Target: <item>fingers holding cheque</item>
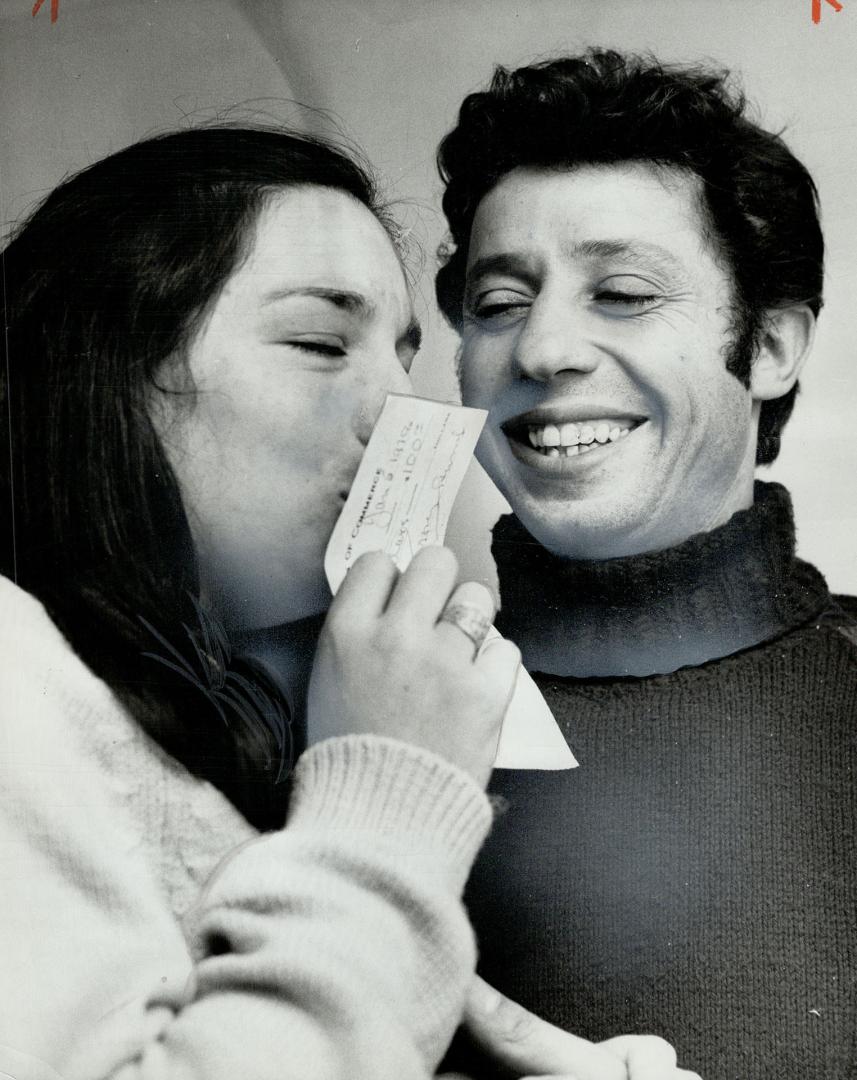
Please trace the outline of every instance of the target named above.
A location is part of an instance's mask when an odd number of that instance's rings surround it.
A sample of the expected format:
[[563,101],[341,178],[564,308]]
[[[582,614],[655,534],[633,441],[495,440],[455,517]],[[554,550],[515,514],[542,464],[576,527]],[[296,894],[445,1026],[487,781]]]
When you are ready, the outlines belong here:
[[334,599],[318,644],[308,695],[308,742],[349,733],[370,733],[404,740],[438,753],[470,773],[481,784],[486,783],[492,767],[503,716],[512,693],[520,659],[516,645],[497,637],[478,650],[494,618],[495,603],[489,591],[476,581],[455,585],[457,562],[451,551],[442,547],[424,547],[401,574],[386,554],[370,551],[355,562]]
[[467,1001],[464,1022],[471,1036],[505,1074],[518,1080],[659,1080],[701,1080],[696,1073],[678,1067],[675,1050],[664,1040],[656,1036],[621,1036],[599,1043],[593,1043],[569,1033],[543,1020],[500,993],[479,977],[475,977]]
[[[405,395],[389,394],[381,410],[326,549],[324,567],[330,588],[335,595],[348,574],[354,584],[377,573],[382,598],[376,610],[390,617],[408,606],[409,598],[423,595],[437,632],[437,645],[452,648],[458,658],[462,647],[470,646],[470,658],[479,653],[478,668],[496,673],[502,684],[510,651],[494,643],[498,632],[490,625],[495,606],[492,596],[478,583],[466,582],[453,591],[454,577],[447,572],[442,588],[431,560],[411,572],[410,562],[421,549],[442,546],[453,505],[487,414],[481,410]],[[554,770],[573,768],[577,764],[539,689],[520,665],[499,741],[491,740],[493,767]],[[354,572],[362,554],[385,552],[405,575],[399,583],[390,564],[365,563],[355,579]],[[309,734],[310,742],[319,741],[321,731],[337,732],[337,723],[319,717],[320,725]],[[484,761],[484,747],[480,747],[475,759]],[[450,553],[428,559],[451,558]]]

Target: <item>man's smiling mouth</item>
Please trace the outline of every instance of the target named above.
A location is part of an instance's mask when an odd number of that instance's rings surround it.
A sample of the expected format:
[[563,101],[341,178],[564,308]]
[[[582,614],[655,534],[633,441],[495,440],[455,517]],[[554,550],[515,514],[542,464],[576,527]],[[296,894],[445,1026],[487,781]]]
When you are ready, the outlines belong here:
[[536,417],[521,417],[503,425],[503,430],[515,449],[523,451],[530,458],[534,452],[540,456],[549,459],[574,457],[600,450],[627,438],[631,432],[645,422],[645,418],[618,415],[610,416],[602,414],[596,417],[580,417],[573,420],[538,422]]
[[529,426],[527,432],[530,445],[547,456],[554,457],[562,455],[571,456],[594,449],[601,445],[614,442],[628,435],[634,425],[632,421],[615,419],[564,423],[560,425]]

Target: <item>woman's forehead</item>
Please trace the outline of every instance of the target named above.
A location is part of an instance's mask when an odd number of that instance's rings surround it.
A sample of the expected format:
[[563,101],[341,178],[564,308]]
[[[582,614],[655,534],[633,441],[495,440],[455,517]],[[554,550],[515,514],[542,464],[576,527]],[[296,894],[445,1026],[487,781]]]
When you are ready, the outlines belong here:
[[376,311],[401,317],[411,306],[404,270],[391,238],[373,213],[349,194],[338,190],[316,186],[303,186],[276,193],[262,209],[255,224],[251,247],[246,259],[233,276],[230,284],[244,294],[262,297],[274,292],[291,288],[321,288],[362,295]]

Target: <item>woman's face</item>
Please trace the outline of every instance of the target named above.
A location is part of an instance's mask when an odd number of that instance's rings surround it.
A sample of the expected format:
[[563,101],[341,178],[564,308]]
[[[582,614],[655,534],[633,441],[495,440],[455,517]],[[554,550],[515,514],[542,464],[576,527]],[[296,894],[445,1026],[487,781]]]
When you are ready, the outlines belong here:
[[259,214],[249,256],[229,278],[188,349],[188,366],[195,390],[191,407],[181,395],[159,394],[153,410],[156,427],[179,483],[199,560],[203,596],[228,625],[250,629],[291,621],[325,610],[330,598],[323,571],[324,550],[387,392],[412,392],[407,372],[418,345],[418,331],[401,265],[389,238],[372,213],[345,192],[308,185],[276,194]]

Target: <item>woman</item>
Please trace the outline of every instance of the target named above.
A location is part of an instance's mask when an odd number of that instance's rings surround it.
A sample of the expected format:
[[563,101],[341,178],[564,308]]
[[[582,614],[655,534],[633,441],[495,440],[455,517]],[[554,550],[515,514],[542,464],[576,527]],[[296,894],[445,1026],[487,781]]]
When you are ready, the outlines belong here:
[[[418,335],[402,268],[368,178],[356,164],[320,142],[276,131],[213,128],[168,135],[130,147],[63,183],[19,230],[4,253],[6,353],[3,375],[2,500],[8,511],[0,579],[0,956],[0,1071],[23,1077],[425,1078],[432,1073],[462,1012],[475,954],[459,893],[491,816],[483,789],[518,661],[513,645],[493,643],[476,659],[471,626],[449,622],[448,602],[468,604],[487,627],[494,613],[489,595],[474,582],[455,586],[455,560],[443,548],[422,551],[403,575],[377,553],[355,564],[317,637],[329,596],[322,572],[323,550],[386,392],[405,390]],[[581,1080],[642,1079],[653,1045],[635,1039],[603,1051],[533,1021],[522,1038],[521,1015],[476,983],[467,1007],[472,1030],[517,1073],[574,1068]],[[241,641],[276,673],[276,686],[252,655],[234,656],[230,642]],[[291,771],[294,740],[312,744]],[[518,1033],[509,1046],[504,1017]]]
[[493,647],[475,662],[473,641],[439,615],[452,593],[494,615],[479,585],[454,587],[455,560],[442,549],[425,552],[401,578],[383,555],[364,558],[341,588],[322,638],[306,709],[310,738],[329,735],[302,756],[293,774],[288,827],[283,829],[293,707],[249,660],[235,667],[221,624],[234,631],[295,622],[291,654],[280,633],[277,669],[290,673],[295,702],[306,679],[306,624],[330,602],[321,567],[324,547],[386,391],[405,391],[416,339],[405,276],[362,169],[319,142],[271,131],[211,129],[168,135],[126,149],[63,183],[18,232],[4,253],[7,350],[3,376],[5,545],[0,583],[0,724],[2,904],[0,930],[0,1070],[21,1077],[424,1076],[433,1070],[460,1014],[474,953],[459,891],[491,816],[483,790],[517,661],[513,646]]

